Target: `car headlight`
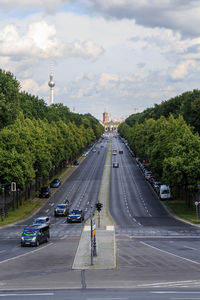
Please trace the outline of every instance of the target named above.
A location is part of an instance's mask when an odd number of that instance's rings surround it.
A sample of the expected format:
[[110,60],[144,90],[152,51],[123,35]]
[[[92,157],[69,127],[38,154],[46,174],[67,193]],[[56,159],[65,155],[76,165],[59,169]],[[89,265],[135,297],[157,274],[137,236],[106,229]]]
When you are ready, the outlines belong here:
[[34,243],[36,241],[36,237],[33,237],[32,240]]
[[80,217],[80,216],[76,218],[78,219],[82,218]]
[[21,240],[22,241],[24,241],[24,237],[22,235]]

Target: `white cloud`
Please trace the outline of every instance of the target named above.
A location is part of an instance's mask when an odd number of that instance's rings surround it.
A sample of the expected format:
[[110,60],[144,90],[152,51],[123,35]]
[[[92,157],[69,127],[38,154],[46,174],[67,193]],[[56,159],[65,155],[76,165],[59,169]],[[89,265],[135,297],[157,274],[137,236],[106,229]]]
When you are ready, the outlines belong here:
[[22,81],[21,82],[21,90],[24,91],[30,91],[28,92],[34,94],[41,93],[47,93],[49,90],[47,82],[43,83],[40,85],[35,81],[32,79],[26,79]]
[[11,11],[16,9],[17,8],[19,10],[39,10],[41,9],[46,11],[49,13],[55,13],[61,6],[64,2],[70,2],[70,0],[27,0],[8,0],[10,1],[4,0],[0,0],[1,11],[2,10],[6,11]]
[[177,80],[185,78],[188,74],[194,70],[197,65],[198,64],[194,61],[192,60],[189,60],[182,62],[179,64],[177,66],[174,71],[173,71],[171,75],[172,79]]

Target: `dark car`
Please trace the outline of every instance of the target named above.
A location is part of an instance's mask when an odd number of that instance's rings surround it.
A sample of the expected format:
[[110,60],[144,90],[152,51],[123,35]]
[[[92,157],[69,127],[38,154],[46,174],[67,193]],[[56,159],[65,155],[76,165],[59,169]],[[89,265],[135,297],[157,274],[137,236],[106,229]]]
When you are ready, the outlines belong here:
[[84,219],[84,212],[81,210],[73,209],[75,210],[71,210],[69,213],[67,217],[67,221],[68,223],[73,222],[79,222],[81,223]]
[[50,187],[49,186],[45,186],[40,189],[39,197],[42,198],[46,198],[50,197],[51,193]]
[[118,162],[114,162],[113,164],[113,168],[119,168],[119,163]]
[[119,150],[119,154],[123,154],[123,150]]
[[60,216],[67,216],[69,212],[69,205],[65,204],[61,203],[63,204],[59,204],[55,207],[54,211],[54,215],[55,217]]
[[78,160],[75,160],[74,163],[75,166],[78,166],[79,164]]
[[49,226],[50,222],[50,218],[47,216],[43,216],[41,217],[37,217],[39,218],[34,219],[33,225],[44,225],[48,224]]
[[48,242],[50,237],[49,226],[50,225],[39,225],[41,226],[36,225],[32,225],[32,226],[25,227],[23,232],[21,234],[21,246],[38,246],[42,243],[44,242]]
[[55,178],[50,184],[50,187],[53,188],[58,188],[61,184],[61,180],[59,178]]

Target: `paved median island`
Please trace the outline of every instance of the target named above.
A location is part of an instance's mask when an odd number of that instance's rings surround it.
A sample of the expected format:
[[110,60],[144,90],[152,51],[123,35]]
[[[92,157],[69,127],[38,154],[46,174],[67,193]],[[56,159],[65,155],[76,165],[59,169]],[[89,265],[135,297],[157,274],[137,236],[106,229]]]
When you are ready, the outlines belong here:
[[74,261],[72,268],[75,269],[111,269],[116,268],[116,256],[115,237],[115,233],[114,222],[112,218],[109,213],[110,182],[111,160],[111,148],[112,146],[110,142],[105,164],[101,183],[98,197],[98,201],[103,204],[102,209],[100,213],[100,229],[97,225],[98,223],[97,218],[98,220],[97,211],[94,217],[96,221],[96,242],[97,256],[93,257],[93,265],[91,265],[91,234],[90,219],[88,219],[84,227]]

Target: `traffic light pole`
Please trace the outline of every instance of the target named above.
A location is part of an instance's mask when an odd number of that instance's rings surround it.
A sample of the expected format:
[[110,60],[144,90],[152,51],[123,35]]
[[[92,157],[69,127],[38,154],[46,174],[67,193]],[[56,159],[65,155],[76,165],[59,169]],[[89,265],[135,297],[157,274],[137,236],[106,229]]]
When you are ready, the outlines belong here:
[[100,211],[98,211],[98,228],[100,228]]
[[93,265],[93,218],[92,207],[91,205],[90,216],[91,230],[91,265]]

